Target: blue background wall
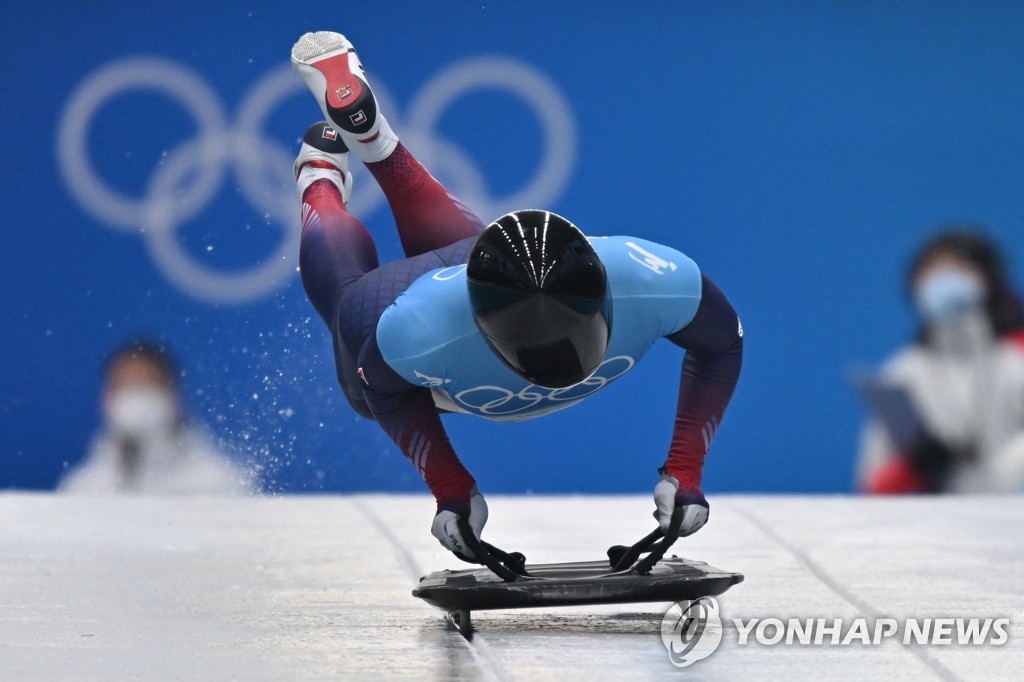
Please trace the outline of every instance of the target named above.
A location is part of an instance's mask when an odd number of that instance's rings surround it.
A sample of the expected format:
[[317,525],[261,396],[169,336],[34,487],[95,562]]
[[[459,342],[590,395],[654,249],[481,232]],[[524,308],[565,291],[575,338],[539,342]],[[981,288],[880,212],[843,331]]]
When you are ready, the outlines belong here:
[[[1010,252],[1017,281],[1024,273],[1024,160],[1024,6],[1019,3],[842,3],[522,3],[194,3],[6,3],[0,13],[4,101],[0,109],[1,287],[0,487],[48,488],[79,458],[96,423],[100,362],[113,344],[139,334],[162,337],[179,352],[192,410],[242,457],[262,466],[270,488],[281,490],[422,490],[422,483],[374,425],[355,418],[334,383],[329,338],[312,312],[289,260],[287,280],[254,300],[230,303],[169,278],[137,225],[116,229],[73,194],[58,161],[57,137],[68,125],[68,106],[101,68],[146,56],[169,60],[208,84],[232,129],[241,102],[264,102],[269,110],[250,147],[262,151],[251,167],[269,189],[261,203],[231,169],[171,236],[193,263],[230,274],[271,260],[288,231],[274,206],[297,200],[284,185],[302,130],[319,115],[312,99],[298,89],[252,93],[286,63],[291,44],[303,31],[330,28],[348,33],[383,92],[397,130],[432,76],[484,54],[508,58],[544,75],[567,102],[576,140],[562,188],[552,183],[547,204],[593,234],[630,233],[674,245],[695,258],[729,295],[742,316],[748,340],[744,376],[707,466],[706,487],[712,491],[848,491],[861,412],[845,378],[856,361],[876,363],[907,338],[914,323],[901,294],[902,271],[909,254],[937,222],[960,218],[983,222]],[[453,439],[485,491],[648,491],[669,441],[680,356],[674,348],[656,348],[632,374],[581,406],[520,426],[492,424],[467,417],[448,419]],[[454,100],[434,129],[407,135],[412,151],[432,157],[440,175],[484,210],[512,209],[501,200],[534,177],[545,150],[543,128],[527,102],[506,90],[484,86]],[[87,156],[100,179],[128,197],[152,196],[155,176],[200,130],[179,102],[157,91],[122,90],[99,105],[87,131]],[[363,174],[355,188],[384,260],[400,256],[392,218]],[[194,176],[184,171],[168,187],[179,202]]]

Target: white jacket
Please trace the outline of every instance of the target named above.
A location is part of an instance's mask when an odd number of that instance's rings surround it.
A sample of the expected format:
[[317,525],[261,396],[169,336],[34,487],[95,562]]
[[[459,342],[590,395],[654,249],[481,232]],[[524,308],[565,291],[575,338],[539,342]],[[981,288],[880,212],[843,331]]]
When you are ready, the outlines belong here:
[[187,424],[182,424],[179,428],[161,434],[146,441],[140,448],[133,473],[126,471],[121,449],[113,435],[103,431],[93,440],[86,458],[62,480],[58,488],[59,492],[82,494],[115,494],[119,493],[163,495],[231,495],[251,493],[255,489],[252,476],[222,454],[203,432]]
[[[913,345],[903,349],[884,366],[882,373],[887,380],[906,386],[922,418],[932,435],[948,445],[973,447],[977,454],[975,461],[956,463],[950,481],[950,493],[1008,493],[1024,491],[1024,347],[1019,340],[997,340],[980,324],[973,329],[940,335],[931,346]],[[859,479],[862,486],[879,467],[898,455],[885,430],[877,420],[871,420],[863,432],[859,462]]]

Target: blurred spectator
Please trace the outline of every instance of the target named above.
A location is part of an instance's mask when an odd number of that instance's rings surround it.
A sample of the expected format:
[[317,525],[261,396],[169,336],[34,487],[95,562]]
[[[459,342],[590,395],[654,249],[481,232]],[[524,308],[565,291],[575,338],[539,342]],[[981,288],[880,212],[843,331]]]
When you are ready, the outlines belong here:
[[1019,492],[1024,484],[1024,313],[1006,275],[1002,255],[989,240],[975,231],[947,231],[928,241],[912,261],[906,284],[922,324],[916,341],[898,352],[884,367],[880,382],[901,388],[917,425],[914,436],[898,446],[892,416],[875,405],[876,417],[865,429],[860,458],[860,484],[865,491],[875,493],[946,492],[968,493]]
[[132,494],[242,494],[254,491],[252,478],[219,451],[204,433],[190,422],[186,415],[173,361],[161,347],[145,343],[132,343],[115,351],[105,369],[102,403],[104,426],[95,438],[84,461],[66,476],[59,486],[61,492],[93,494],[127,493]]

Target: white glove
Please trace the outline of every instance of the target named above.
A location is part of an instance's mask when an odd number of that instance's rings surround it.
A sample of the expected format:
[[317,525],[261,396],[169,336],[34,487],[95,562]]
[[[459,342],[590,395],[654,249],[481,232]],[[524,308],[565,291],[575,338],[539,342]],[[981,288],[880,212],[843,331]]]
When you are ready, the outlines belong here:
[[[439,540],[442,546],[456,554],[459,558],[476,564],[476,557],[472,550],[467,547],[458,526],[458,522],[462,515],[449,509],[439,509],[434,518],[431,529],[432,535]],[[477,539],[479,539],[488,517],[488,509],[484,498],[475,485],[470,492],[468,522]]]
[[656,515],[663,533],[668,531],[673,512],[676,507],[682,507],[683,515],[679,531],[679,537],[685,537],[694,533],[706,524],[709,516],[709,505],[700,489],[680,490],[678,480],[674,477],[664,473],[661,479],[655,487],[654,492],[654,500],[657,508]]

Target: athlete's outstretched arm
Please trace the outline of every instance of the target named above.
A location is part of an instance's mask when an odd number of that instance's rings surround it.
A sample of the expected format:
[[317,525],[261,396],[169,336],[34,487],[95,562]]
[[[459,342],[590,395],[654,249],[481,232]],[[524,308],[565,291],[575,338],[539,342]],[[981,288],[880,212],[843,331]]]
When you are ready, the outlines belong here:
[[[678,403],[673,436],[661,484],[661,500],[657,490],[655,495],[662,523],[666,527],[674,505],[687,507],[684,517],[683,534],[696,532],[706,521],[708,506],[701,489],[704,460],[723,418],[739,378],[743,352],[743,332],[736,312],[721,291],[706,276],[702,276],[702,298],[695,316],[687,326],[665,338],[687,351],[682,368]],[[670,504],[669,492],[674,499]]]
[[374,336],[368,341],[360,355],[359,364],[365,385],[364,396],[375,419],[419,472],[435,497],[438,506],[431,532],[445,547],[467,560],[473,559],[473,553],[464,547],[457,523],[459,517],[468,520],[478,538],[487,519],[487,507],[474,479],[458,458],[445,430],[429,389],[410,384],[385,363]]

